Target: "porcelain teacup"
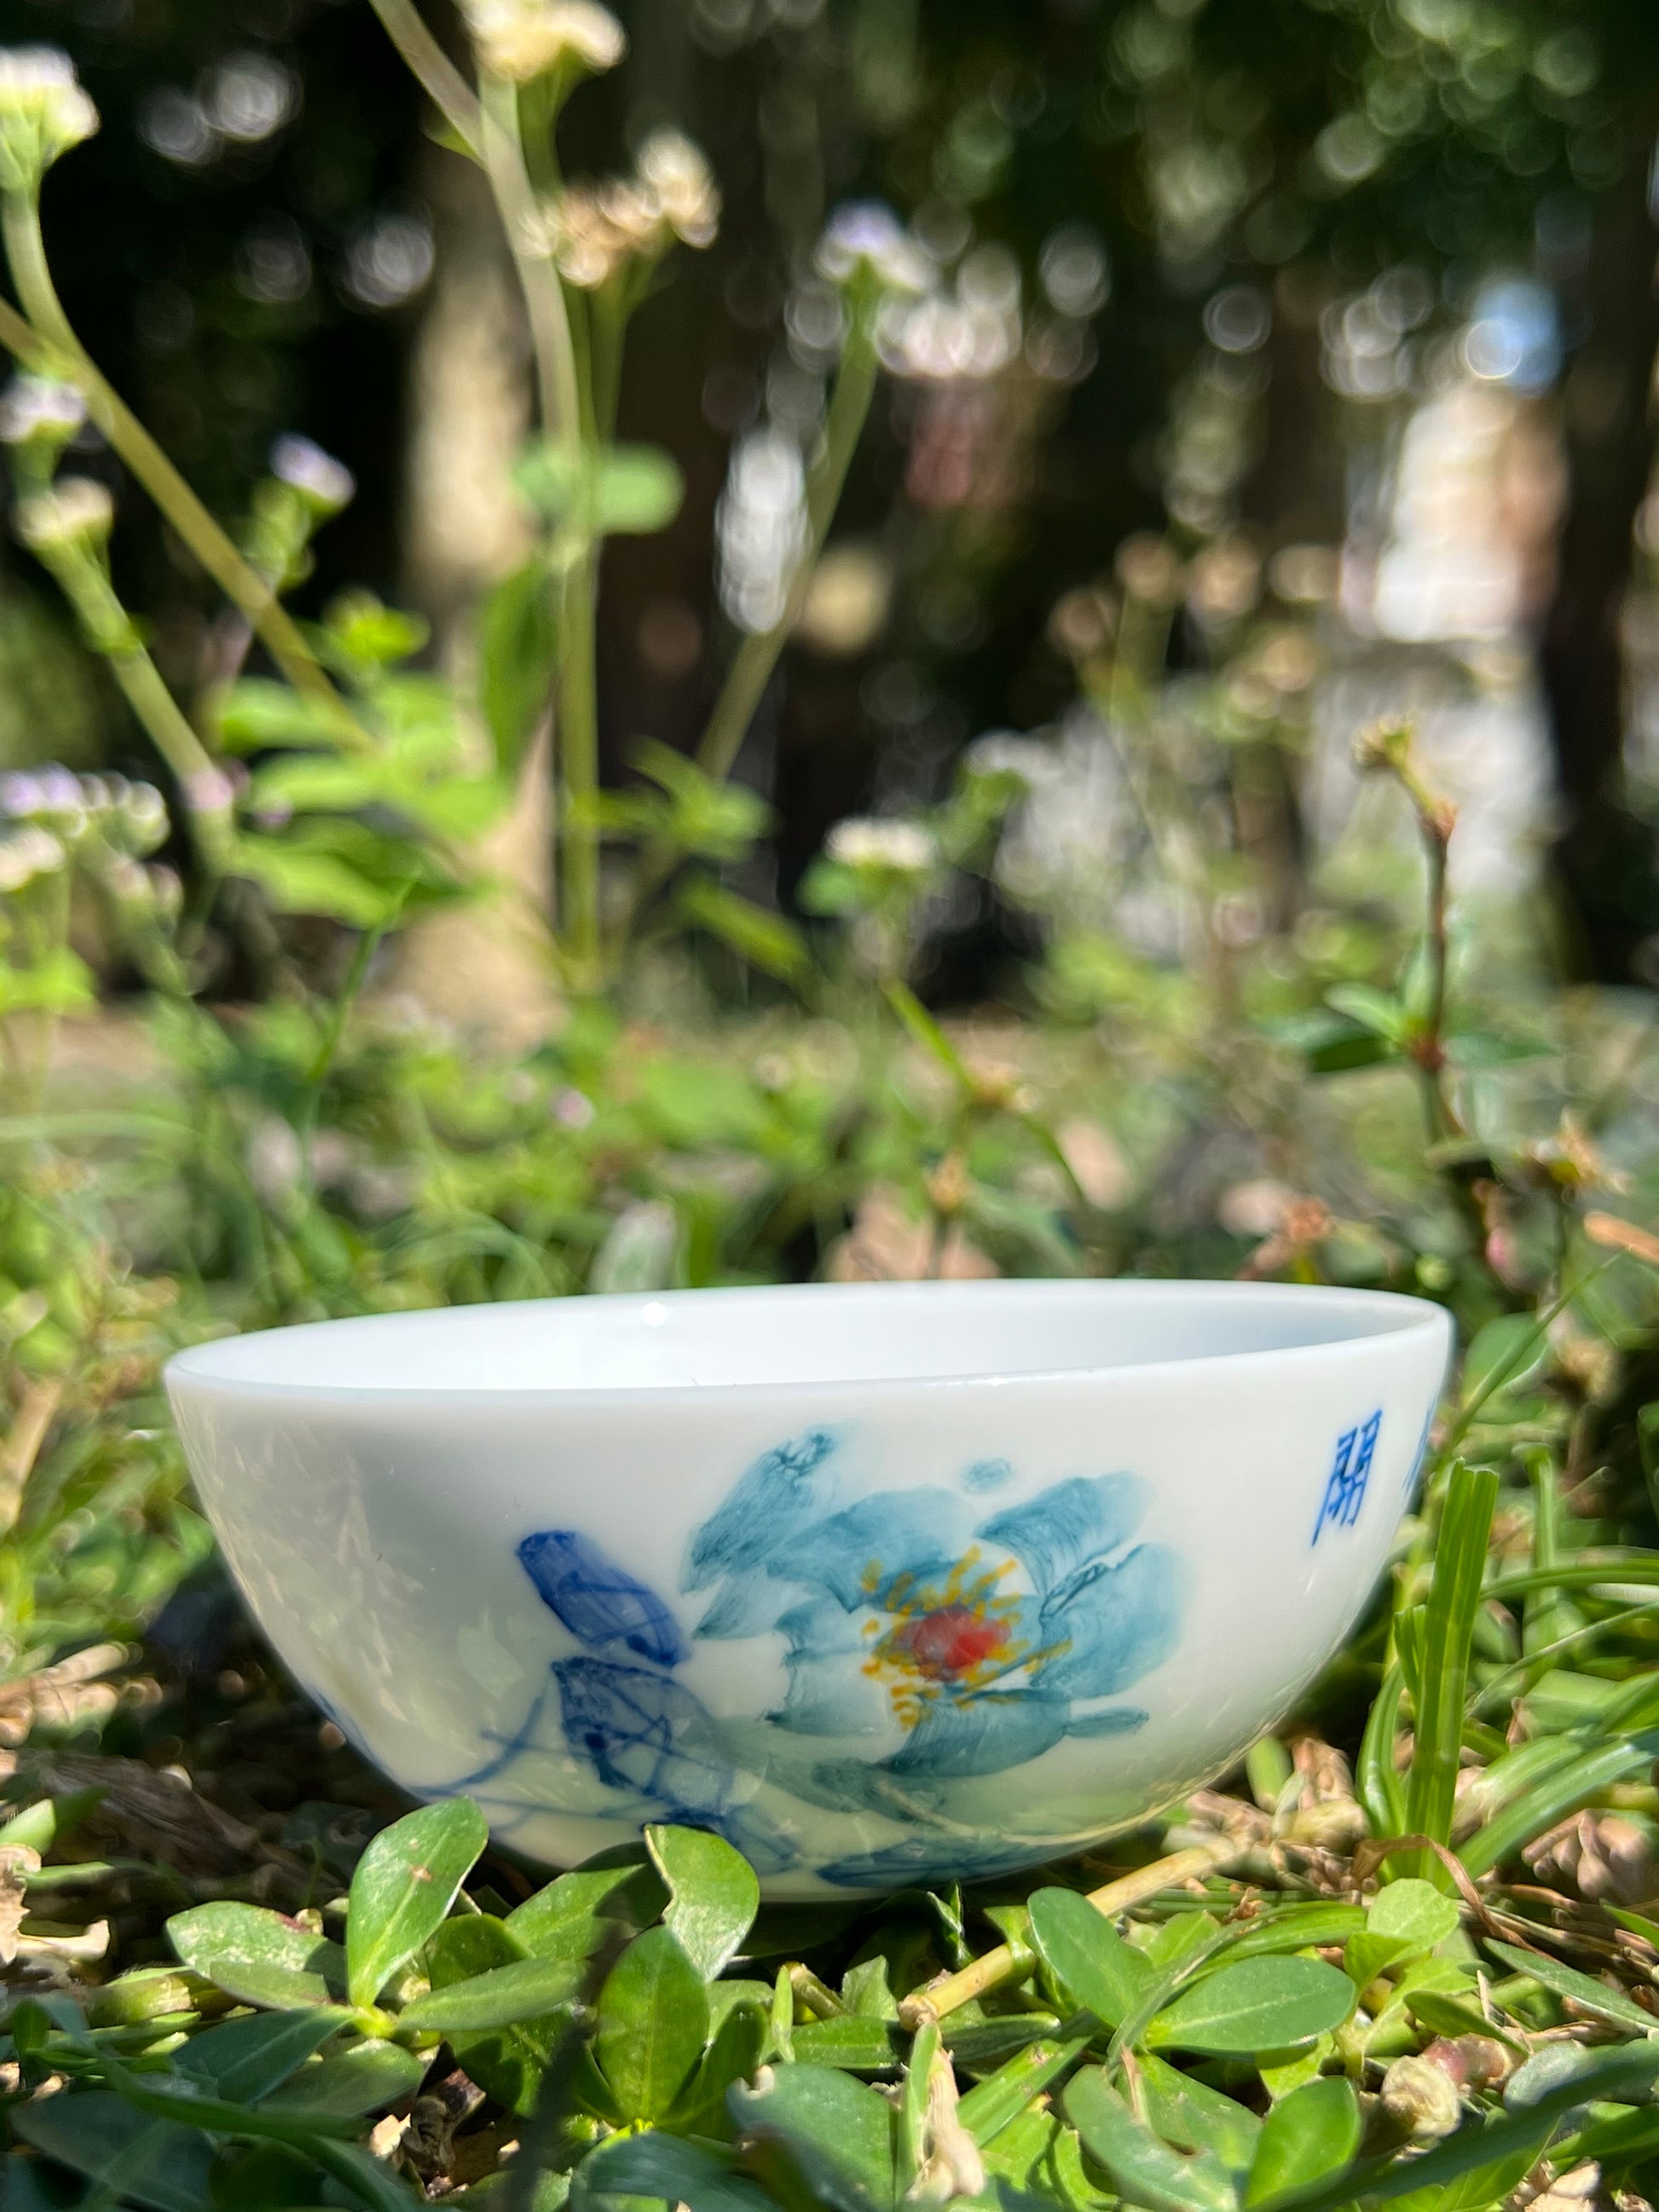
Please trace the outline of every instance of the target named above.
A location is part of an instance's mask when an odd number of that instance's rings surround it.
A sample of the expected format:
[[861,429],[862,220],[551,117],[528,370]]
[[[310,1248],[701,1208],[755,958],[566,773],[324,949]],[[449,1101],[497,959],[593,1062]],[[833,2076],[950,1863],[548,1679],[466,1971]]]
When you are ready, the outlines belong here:
[[746,1853],[774,1898],[820,1897],[1008,1872],[1093,1846],[1216,1776],[1286,1711],[1345,1639],[1377,1582],[1410,1497],[1450,1351],[1450,1322],[1436,1305],[1382,1292],[1248,1284],[1077,1280],[743,1289],[550,1300],[344,1320],[216,1340],[175,1358],[166,1378],[200,1497],[252,1611],[296,1678],[366,1756],[415,1796],[473,1796],[502,1841],[544,1863],[568,1866],[659,1820],[715,1830]]

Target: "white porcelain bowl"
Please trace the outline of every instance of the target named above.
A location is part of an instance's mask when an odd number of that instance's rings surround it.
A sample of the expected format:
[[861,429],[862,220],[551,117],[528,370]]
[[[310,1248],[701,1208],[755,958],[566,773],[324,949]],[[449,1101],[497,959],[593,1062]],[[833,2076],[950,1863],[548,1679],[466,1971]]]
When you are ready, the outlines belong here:
[[660,1820],[714,1828],[750,1855],[772,1897],[813,1897],[1012,1869],[1091,1845],[1216,1775],[1285,1711],[1344,1639],[1378,1578],[1412,1489],[1450,1347],[1449,1317],[1434,1305],[1381,1293],[1260,1285],[1070,1281],[736,1290],[535,1302],[309,1325],[202,1345],[173,1361],[167,1381],[201,1498],[252,1609],[295,1674],[365,1754],[415,1796],[473,1795],[503,1840],[549,1863],[570,1864]]

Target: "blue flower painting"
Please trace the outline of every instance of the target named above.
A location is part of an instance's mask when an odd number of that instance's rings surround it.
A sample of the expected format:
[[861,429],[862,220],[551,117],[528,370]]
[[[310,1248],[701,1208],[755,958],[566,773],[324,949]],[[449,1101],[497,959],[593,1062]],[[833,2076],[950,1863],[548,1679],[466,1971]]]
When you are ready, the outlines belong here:
[[696,1635],[720,1639],[777,1632],[784,1638],[787,1691],[773,1722],[803,1736],[865,1737],[881,1746],[878,1762],[894,1775],[945,1778],[994,1774],[1034,1759],[1067,1735],[1119,1734],[1143,1724],[1140,1708],[1108,1704],[1170,1656],[1178,1640],[1183,1569],[1171,1548],[1133,1540],[1146,1506],[1146,1486],[1128,1474],[1072,1477],[987,1518],[967,1496],[938,1486],[883,1492],[841,1505],[830,1477],[830,1439],[816,1434],[765,1455],[693,1537],[685,1579],[687,1592],[713,1591]]
[[[1003,1870],[1048,1855],[975,1833],[977,1813],[962,1795],[977,1778],[1025,1765],[1067,1737],[1106,1737],[1139,1729],[1147,1715],[1122,1695],[1172,1654],[1179,1640],[1185,1568],[1170,1547],[1137,1540],[1149,1496],[1140,1480],[1126,1473],[1070,1476],[1013,1504],[996,1504],[1018,1484],[1006,1461],[980,1460],[957,1483],[847,1494],[840,1437],[812,1430],[763,1454],[690,1540],[681,1592],[697,1600],[696,1624],[580,1529],[539,1529],[516,1547],[524,1574],[579,1649],[553,1662],[549,1684],[525,1723],[463,1786],[507,1816],[547,1802],[551,1761],[580,1760],[624,1819],[680,1821],[726,1835],[764,1873],[813,1864],[826,1881],[856,1888]],[[698,1649],[755,1638],[757,1671],[778,1677],[779,1701],[763,1717],[717,1716],[684,1678]],[[823,1813],[883,1816],[864,1848],[811,1852],[806,1840]]]

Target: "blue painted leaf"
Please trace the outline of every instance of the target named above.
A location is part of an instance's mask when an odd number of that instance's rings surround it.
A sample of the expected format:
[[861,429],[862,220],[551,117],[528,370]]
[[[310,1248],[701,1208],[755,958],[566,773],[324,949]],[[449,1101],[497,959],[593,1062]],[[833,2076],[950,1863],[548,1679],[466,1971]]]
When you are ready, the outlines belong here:
[[1170,1656],[1177,1645],[1186,1569],[1179,1555],[1167,1547],[1150,1545],[1137,1548],[1118,1566],[1102,1565],[1092,1573],[1073,1577],[1049,1596],[1042,1611],[1041,1642],[1062,1647],[1036,1674],[1046,1696],[1085,1699],[1113,1694],[1136,1682]]
[[836,1438],[826,1431],[810,1431],[763,1454],[738,1481],[722,1504],[693,1534],[683,1588],[690,1592],[707,1588],[720,1578],[757,1565],[827,1503],[830,1482],[823,1466],[835,1449]]
[[601,1779],[611,1787],[631,1789],[695,1815],[719,1811],[727,1797],[729,1762],[712,1717],[696,1698],[672,1677],[595,1658],[581,1656],[557,1662],[551,1670],[557,1687],[564,1732],[571,1750],[590,1757]]
[[1121,1547],[1131,1539],[1146,1513],[1146,1486],[1137,1476],[1120,1474],[1094,1477],[1076,1477],[1051,1485],[1038,1497],[983,1522],[977,1533],[983,1540],[1012,1553],[1024,1564],[1039,1593],[1046,1595],[1083,1566]]
[[662,1666],[676,1666],[685,1655],[682,1636],[672,1612],[658,1595],[609,1558],[600,1547],[578,1530],[557,1529],[532,1534],[519,1545],[517,1554],[541,1597],[574,1637],[601,1654],[620,1648]]
[[992,1774],[1026,1762],[1054,1745],[1066,1731],[1070,1714],[1066,1703],[1025,1692],[986,1693],[959,1702],[942,1699],[925,1710],[902,1750],[886,1764],[892,1773],[904,1776],[958,1777]]

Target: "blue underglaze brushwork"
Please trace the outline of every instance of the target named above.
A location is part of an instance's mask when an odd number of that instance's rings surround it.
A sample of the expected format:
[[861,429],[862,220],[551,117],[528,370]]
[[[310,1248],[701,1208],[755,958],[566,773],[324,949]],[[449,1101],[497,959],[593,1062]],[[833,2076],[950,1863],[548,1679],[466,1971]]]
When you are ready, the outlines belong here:
[[[616,1818],[676,1821],[722,1833],[767,1874],[820,1860],[810,1844],[824,1813],[878,1815],[899,1838],[817,1867],[828,1881],[858,1889],[1007,1871],[1048,1856],[1040,1840],[1024,1850],[974,1833],[973,1781],[1030,1762],[1068,1736],[1103,1738],[1137,1730],[1147,1715],[1121,1695],[1170,1656],[1179,1641],[1186,1568],[1175,1551],[1136,1540],[1149,1493],[1132,1474],[1071,1476],[1000,1510],[994,1495],[1016,1481],[1007,1462],[979,1461],[958,1483],[845,1496],[836,1434],[813,1429],[762,1454],[690,1540],[681,1588],[699,1604],[690,1632],[671,1604],[579,1529],[538,1530],[519,1543],[516,1554],[536,1591],[581,1650],[552,1663],[550,1684],[521,1728],[463,1782],[510,1837],[514,1820],[556,1799],[556,1775],[580,1761],[609,1795]],[[781,1702],[762,1719],[717,1717],[678,1673],[696,1647],[756,1638],[757,1670],[784,1668]]]
[[1342,1433],[1337,1441],[1332,1467],[1311,1540],[1316,1547],[1326,1528],[1354,1526],[1364,1504],[1382,1421],[1381,1410],[1372,1413],[1364,1423]]
[[1122,1732],[1145,1721],[1138,1707],[1098,1712],[1097,1701],[1119,1694],[1171,1655],[1178,1638],[1182,1565],[1170,1548],[1132,1542],[1146,1507],[1145,1485],[1127,1474],[1071,1478],[1006,1510],[980,1519],[968,1499],[939,1486],[883,1492],[839,1506],[816,1457],[810,1480],[797,1481],[769,1526],[722,1507],[694,1536],[684,1583],[689,1592],[714,1589],[696,1635],[722,1639],[778,1632],[786,1638],[787,1698],[770,1717],[779,1728],[808,1736],[866,1738],[882,1747],[874,1761],[894,1773],[927,1778],[987,1775],[1026,1763],[1071,1733]]
[[517,1547],[517,1555],[543,1600],[578,1640],[599,1652],[619,1648],[664,1667],[676,1666],[684,1655],[679,1627],[668,1607],[653,1590],[611,1561],[597,1545],[576,1530],[551,1530],[531,1535]]

